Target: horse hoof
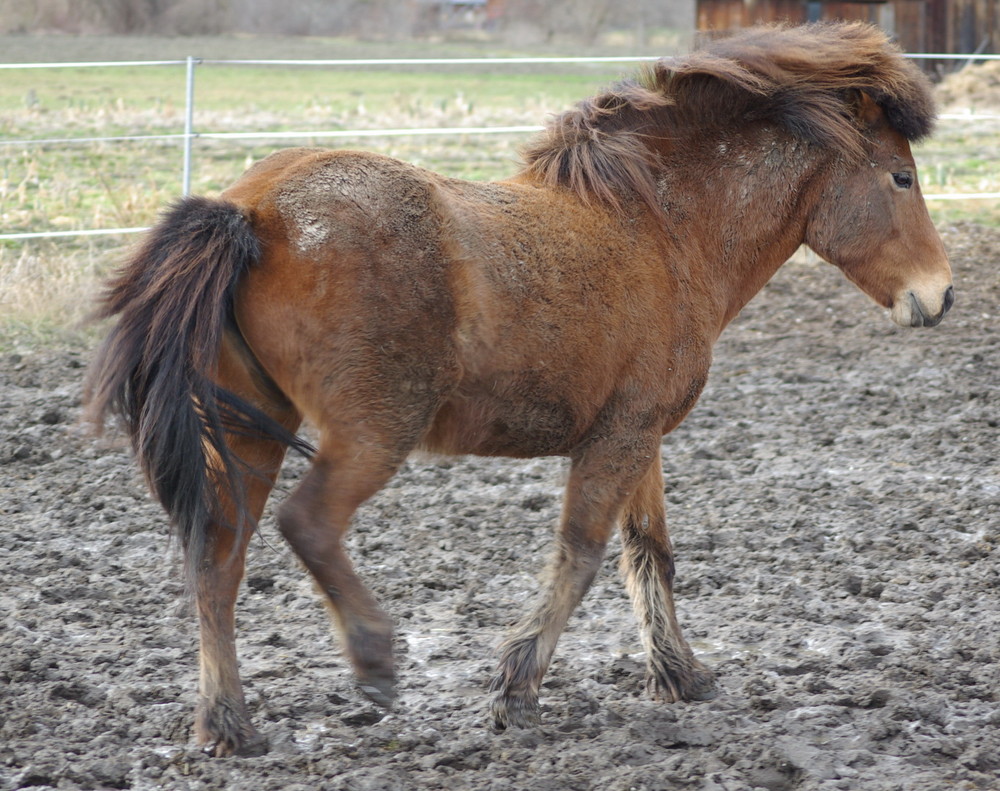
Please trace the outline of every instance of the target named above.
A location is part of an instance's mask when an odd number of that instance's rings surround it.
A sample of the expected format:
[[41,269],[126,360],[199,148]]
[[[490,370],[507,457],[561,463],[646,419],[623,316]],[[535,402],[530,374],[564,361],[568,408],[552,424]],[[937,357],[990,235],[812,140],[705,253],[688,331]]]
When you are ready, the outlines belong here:
[[718,696],[719,690],[716,681],[716,676],[713,671],[702,665],[693,673],[691,680],[681,687],[682,699],[692,701],[702,701],[714,699]]
[[496,695],[491,704],[491,717],[494,729],[498,731],[503,731],[509,728],[525,729],[537,725],[540,721],[539,707],[537,701],[528,701],[522,698],[506,697],[502,695]]
[[227,757],[231,756],[250,757],[261,756],[268,752],[269,746],[267,738],[254,730],[253,733],[245,736],[235,741],[229,739],[221,738],[203,744],[201,749],[204,754],[213,757]]
[[382,679],[369,679],[364,682],[359,682],[358,686],[361,691],[365,695],[378,706],[384,709],[391,709],[397,696],[394,679],[390,678],[384,678]]
[[250,722],[246,708],[242,701],[233,702],[226,699],[216,699],[210,703],[204,698],[199,704],[195,720],[195,737],[203,753],[213,757],[242,756],[258,756],[268,752],[268,741]]
[[648,693],[653,700],[664,703],[674,703],[682,701],[703,701],[713,699],[719,695],[714,672],[706,668],[702,667],[683,678],[678,678],[671,673],[660,674],[652,672],[647,676],[646,685]]
[[685,691],[682,699],[690,701],[705,701],[715,699],[720,694],[717,686],[713,680],[709,680],[708,683],[701,684]]

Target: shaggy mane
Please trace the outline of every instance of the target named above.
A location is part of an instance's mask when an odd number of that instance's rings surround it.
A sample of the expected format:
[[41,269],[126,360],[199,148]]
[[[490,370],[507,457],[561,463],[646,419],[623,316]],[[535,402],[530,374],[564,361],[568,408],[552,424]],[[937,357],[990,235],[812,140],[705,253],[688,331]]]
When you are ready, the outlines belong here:
[[645,138],[666,136],[681,125],[696,124],[709,130],[764,120],[782,125],[792,134],[811,143],[839,151],[851,158],[864,156],[864,130],[856,117],[859,93],[864,92],[882,108],[890,125],[911,141],[927,136],[933,128],[934,105],[929,81],[880,30],[865,23],[819,23],[797,27],[775,26],[755,27],[713,42],[684,58],[659,60],[630,79],[552,119],[546,131],[523,151],[526,172],[536,174],[546,185],[570,187],[585,201],[596,200],[620,209],[623,198],[634,195],[658,212],[653,167],[658,157]]

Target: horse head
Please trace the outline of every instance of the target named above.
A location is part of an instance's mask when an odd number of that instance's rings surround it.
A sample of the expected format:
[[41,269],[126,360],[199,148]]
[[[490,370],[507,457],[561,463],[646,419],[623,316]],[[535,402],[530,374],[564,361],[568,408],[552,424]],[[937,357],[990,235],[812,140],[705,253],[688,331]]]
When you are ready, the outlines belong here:
[[905,123],[893,121],[891,109],[887,111],[866,92],[859,92],[851,104],[863,136],[863,155],[837,158],[807,225],[806,242],[818,254],[841,269],[847,277],[876,302],[889,309],[892,320],[904,327],[936,326],[954,303],[952,275],[944,246],[932,222],[923,199]]

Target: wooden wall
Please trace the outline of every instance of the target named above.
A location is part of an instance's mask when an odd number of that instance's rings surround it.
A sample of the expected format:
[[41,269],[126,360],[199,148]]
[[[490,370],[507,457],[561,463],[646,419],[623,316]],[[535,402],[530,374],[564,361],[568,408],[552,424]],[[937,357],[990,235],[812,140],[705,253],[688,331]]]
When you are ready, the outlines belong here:
[[877,0],[869,2],[802,0],[697,0],[697,29],[705,33],[720,32],[763,22],[780,22],[803,23],[809,21],[839,19],[868,21],[879,26],[895,37],[904,50],[914,52],[971,53],[1000,53],[1000,0]]

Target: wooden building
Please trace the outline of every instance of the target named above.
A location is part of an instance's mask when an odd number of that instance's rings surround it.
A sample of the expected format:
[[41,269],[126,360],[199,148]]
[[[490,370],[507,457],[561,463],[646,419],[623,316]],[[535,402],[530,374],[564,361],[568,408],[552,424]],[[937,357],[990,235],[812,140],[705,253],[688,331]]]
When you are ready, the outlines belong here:
[[700,32],[710,33],[748,26],[756,23],[785,21],[795,23],[837,19],[870,21],[894,37],[903,49],[910,52],[939,53],[1000,53],[1000,0],[857,0],[853,2],[816,0],[697,0],[697,27]]

